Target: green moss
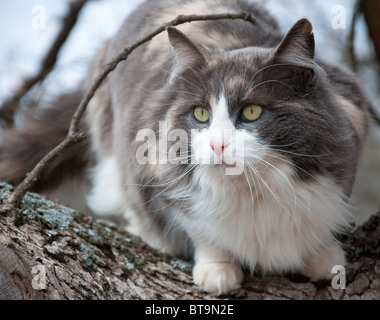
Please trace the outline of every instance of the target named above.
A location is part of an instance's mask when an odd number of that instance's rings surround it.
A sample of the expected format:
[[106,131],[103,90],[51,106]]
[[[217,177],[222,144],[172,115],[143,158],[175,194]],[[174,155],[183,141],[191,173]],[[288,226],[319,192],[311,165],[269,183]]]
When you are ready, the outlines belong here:
[[88,228],[87,233],[85,236],[86,240],[90,243],[97,246],[98,245],[102,245],[103,243],[103,242],[102,238],[97,235],[93,230],[89,229]]
[[96,271],[97,267],[97,266],[106,267],[107,265],[104,254],[98,249],[95,247],[89,246],[83,243],[82,242],[80,246],[80,250],[82,253],[82,257],[81,257],[84,261],[87,267],[89,267]]
[[191,271],[193,266],[192,265],[191,263],[178,259],[174,259],[170,262],[172,266],[178,269],[186,272],[190,272]]
[[[39,220],[46,228],[46,235],[50,242],[55,241],[60,237],[62,230],[68,230],[73,233],[73,239],[78,237],[83,240],[71,243],[76,247],[79,257],[87,267],[96,270],[98,266],[107,267],[108,261],[112,261],[115,258],[113,248],[119,251],[124,262],[126,274],[144,266],[144,259],[139,256],[134,247],[134,243],[140,241],[138,237],[131,236],[119,229],[114,223],[104,220],[94,220],[72,209],[48,200],[37,194],[28,192],[21,201],[19,213],[15,214],[15,225],[22,226],[30,220]],[[0,193],[4,194],[3,199],[7,199],[12,191],[12,186],[0,182]]]
[[27,193],[21,202],[21,214],[31,219],[38,219],[45,223],[52,229],[57,229],[62,230],[68,228],[73,219],[73,215],[77,212],[70,208],[55,203],[42,197],[37,194],[31,193]]
[[[73,219],[74,210],[64,206],[60,205],[48,200],[37,194],[28,192],[23,198],[20,204],[20,211],[15,216],[15,225],[19,227],[26,223],[26,218],[33,219],[38,219],[53,229],[67,229]],[[0,181],[0,195],[2,199],[7,199],[14,188],[10,185]]]
[[123,256],[123,257],[125,264],[126,268],[129,270],[134,270],[135,268],[134,264],[129,261],[127,257]]
[[0,191],[1,193],[1,189],[6,191],[11,192],[13,189],[13,187],[7,183],[5,182],[0,182]]

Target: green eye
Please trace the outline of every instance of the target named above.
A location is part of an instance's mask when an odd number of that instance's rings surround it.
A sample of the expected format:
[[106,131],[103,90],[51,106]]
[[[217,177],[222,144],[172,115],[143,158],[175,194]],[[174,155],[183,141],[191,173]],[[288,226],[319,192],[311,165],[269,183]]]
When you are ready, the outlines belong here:
[[208,110],[206,108],[202,107],[195,107],[193,113],[196,120],[203,123],[207,122],[210,118],[210,114]]
[[262,111],[263,111],[261,106],[253,104],[248,104],[250,105],[245,106],[242,112],[242,119],[247,122],[252,122],[258,119],[262,115]]

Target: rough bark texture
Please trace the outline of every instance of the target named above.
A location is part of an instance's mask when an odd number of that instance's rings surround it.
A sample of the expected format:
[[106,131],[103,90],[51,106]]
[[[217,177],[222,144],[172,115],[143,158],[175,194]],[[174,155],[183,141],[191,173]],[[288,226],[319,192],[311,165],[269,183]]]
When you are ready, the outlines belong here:
[[[121,230],[113,223],[87,216],[68,208],[47,200],[36,194],[28,193],[23,200],[19,211],[5,215],[0,212],[0,299],[177,299],[206,299],[215,298],[197,290],[192,282],[191,264],[157,252],[149,248],[138,239]],[[346,267],[346,289],[333,289],[330,281],[311,283],[301,276],[246,276],[242,288],[227,296],[219,297],[225,299],[380,299],[380,212],[375,215],[363,226],[357,229],[353,234],[342,239],[346,247],[349,263]],[[0,183],[0,204],[5,202],[10,193],[12,187],[4,183]]]

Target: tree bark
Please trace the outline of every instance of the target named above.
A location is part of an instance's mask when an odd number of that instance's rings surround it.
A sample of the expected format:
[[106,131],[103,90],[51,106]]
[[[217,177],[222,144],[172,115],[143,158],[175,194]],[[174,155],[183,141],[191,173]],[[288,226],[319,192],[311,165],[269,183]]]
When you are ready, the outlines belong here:
[[[192,267],[190,263],[152,250],[137,238],[120,229],[114,223],[88,216],[48,200],[36,194],[27,193],[21,203],[20,208],[9,213],[0,213],[0,299],[40,299],[44,300],[55,299],[160,299],[171,300],[208,299],[215,298],[197,290],[192,281],[191,271]],[[380,299],[380,211],[364,225],[342,239],[345,246],[349,263],[346,267],[346,289],[334,289],[331,281],[312,283],[300,275],[276,276],[246,275],[242,287],[222,299]],[[0,204],[5,202],[13,187],[4,183],[0,183]]]

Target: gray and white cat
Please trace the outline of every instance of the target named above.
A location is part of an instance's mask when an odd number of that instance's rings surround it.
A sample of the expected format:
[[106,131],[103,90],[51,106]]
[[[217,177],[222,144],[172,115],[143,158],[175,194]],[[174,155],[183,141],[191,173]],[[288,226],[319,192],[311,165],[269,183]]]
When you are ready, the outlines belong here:
[[[259,5],[247,0],[148,0],[137,8],[125,21],[116,36],[108,41],[99,52],[88,77],[89,84],[108,60],[120,52],[122,48],[181,14],[233,13],[247,10],[257,21],[256,25],[238,20],[195,22],[171,28],[136,50],[106,80],[89,105],[84,125],[89,132],[89,142],[72,150],[49,169],[39,187],[47,188],[50,180],[57,186],[63,181],[53,172],[61,172],[64,177],[75,178],[77,183],[91,186],[86,198],[89,208],[96,214],[121,214],[129,221],[128,230],[141,237],[152,247],[177,256],[194,258],[193,281],[202,290],[219,295],[240,287],[243,277],[242,266],[264,272],[300,272],[314,280],[330,277],[332,266],[345,264],[344,254],[334,235],[344,230],[349,221],[348,204],[354,182],[359,155],[367,132],[366,99],[353,75],[336,66],[331,66],[315,58],[314,39],[310,22],[305,19],[299,20],[284,37],[275,20]],[[26,164],[28,149],[36,151],[27,143],[32,131],[39,137],[44,130],[38,129],[43,121],[58,120],[63,111],[56,106],[49,116],[43,116],[33,122],[34,127],[17,134],[5,132],[0,158],[0,178],[16,183],[32,164]]]

